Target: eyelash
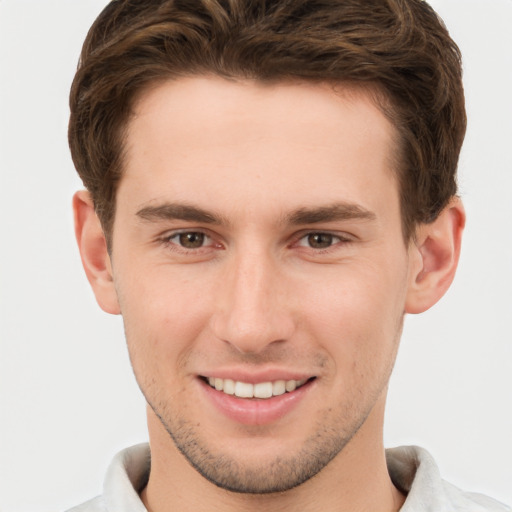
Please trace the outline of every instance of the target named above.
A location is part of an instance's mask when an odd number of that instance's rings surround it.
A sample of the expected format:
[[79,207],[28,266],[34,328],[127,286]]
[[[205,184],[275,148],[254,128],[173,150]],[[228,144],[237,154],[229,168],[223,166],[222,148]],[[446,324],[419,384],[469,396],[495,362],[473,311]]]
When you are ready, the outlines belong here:
[[[340,234],[335,234],[330,232],[320,231],[312,231],[304,234],[298,238],[294,245],[296,245],[300,247],[304,247],[315,250],[315,252],[322,254],[331,250],[337,246],[347,244],[353,240],[347,236],[344,236]],[[329,245],[326,247],[313,247],[310,245],[312,237],[327,237],[329,240]],[[309,240],[304,244],[300,243],[305,240]]]
[[[212,241],[212,237],[203,231],[197,231],[191,230],[189,231],[185,230],[183,231],[173,232],[173,233],[163,236],[160,240],[166,248],[169,248],[175,251],[183,252],[187,253],[200,251],[198,250],[203,249],[209,247],[202,244],[198,247],[193,248],[189,248],[185,247],[178,241],[173,242],[173,239],[178,239],[182,236],[186,236],[195,235],[201,237],[203,242],[208,240]],[[219,244],[213,244],[215,245],[222,246]]]
[[[184,230],[171,233],[161,238],[160,240],[166,248],[184,254],[199,253],[199,251],[207,249],[211,247],[222,248],[222,244],[213,242],[213,238],[205,232],[200,230]],[[330,252],[337,247],[348,244],[354,240],[347,235],[336,234],[326,231],[307,231],[299,234],[289,246],[313,250],[315,254],[325,254]],[[179,237],[192,235],[200,237],[201,245],[192,248],[183,246]],[[312,237],[328,237],[327,247],[313,247],[310,245]],[[209,245],[204,244],[209,241]]]

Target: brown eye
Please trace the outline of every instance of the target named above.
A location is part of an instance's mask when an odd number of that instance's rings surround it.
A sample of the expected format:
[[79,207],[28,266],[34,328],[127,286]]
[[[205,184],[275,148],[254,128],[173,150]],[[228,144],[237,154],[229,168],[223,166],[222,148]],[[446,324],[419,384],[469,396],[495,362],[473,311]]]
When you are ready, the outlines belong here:
[[204,233],[196,232],[185,232],[178,235],[179,244],[183,247],[189,249],[194,249],[202,247],[204,245],[205,237]]
[[326,233],[312,233],[307,236],[307,241],[309,246],[316,249],[322,249],[330,247],[334,242],[334,236],[330,234]]

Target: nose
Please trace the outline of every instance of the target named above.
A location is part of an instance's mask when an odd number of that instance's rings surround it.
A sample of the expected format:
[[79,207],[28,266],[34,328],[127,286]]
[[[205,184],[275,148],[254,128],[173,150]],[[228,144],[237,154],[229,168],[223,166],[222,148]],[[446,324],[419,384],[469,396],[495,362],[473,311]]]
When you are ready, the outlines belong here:
[[294,330],[294,325],[285,278],[278,262],[268,255],[254,252],[237,256],[227,265],[217,298],[216,311],[213,321],[213,328],[217,338],[235,347],[241,354],[261,353],[271,345],[289,340]]

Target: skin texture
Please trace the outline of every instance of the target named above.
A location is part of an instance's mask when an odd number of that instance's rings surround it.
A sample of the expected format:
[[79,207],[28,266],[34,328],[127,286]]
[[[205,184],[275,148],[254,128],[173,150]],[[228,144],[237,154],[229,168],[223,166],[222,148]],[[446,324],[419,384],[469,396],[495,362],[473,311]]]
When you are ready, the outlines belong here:
[[[392,167],[394,129],[364,92],[326,85],[288,84],[270,85],[197,77],[161,84],[144,94],[135,106],[126,141],[125,172],[118,189],[111,256],[107,253],[104,237],[86,191],[74,196],[77,234],[85,269],[102,309],[123,316],[129,352],[137,381],[147,400],[153,472],[142,498],[149,510],[277,510],[296,508],[303,510],[398,510],[403,500],[388,478],[382,444],[382,427],[387,386],[398,347],[405,312],[418,313],[435,304],[451,283],[457,262],[464,219],[463,207],[455,199],[433,224],[418,227],[414,242],[403,242],[397,184]],[[217,407],[203,378],[211,376],[251,382],[285,379],[311,379],[288,409],[272,420],[248,411],[239,422]]]

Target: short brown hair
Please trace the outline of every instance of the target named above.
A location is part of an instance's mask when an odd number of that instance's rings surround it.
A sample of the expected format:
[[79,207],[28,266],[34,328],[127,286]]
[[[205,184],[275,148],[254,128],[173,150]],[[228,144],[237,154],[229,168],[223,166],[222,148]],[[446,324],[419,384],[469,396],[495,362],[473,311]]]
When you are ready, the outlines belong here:
[[466,126],[460,52],[434,10],[424,0],[112,0],[98,17],[87,35],[70,95],[69,143],[76,168],[91,196],[109,242],[114,218],[116,191],[122,172],[124,134],[136,98],[155,82],[187,76],[213,74],[225,77],[264,81],[297,80],[357,84],[377,90],[380,107],[396,127],[398,136],[397,156],[403,230],[406,239],[410,238],[416,224],[433,221],[456,193],[456,168]]

